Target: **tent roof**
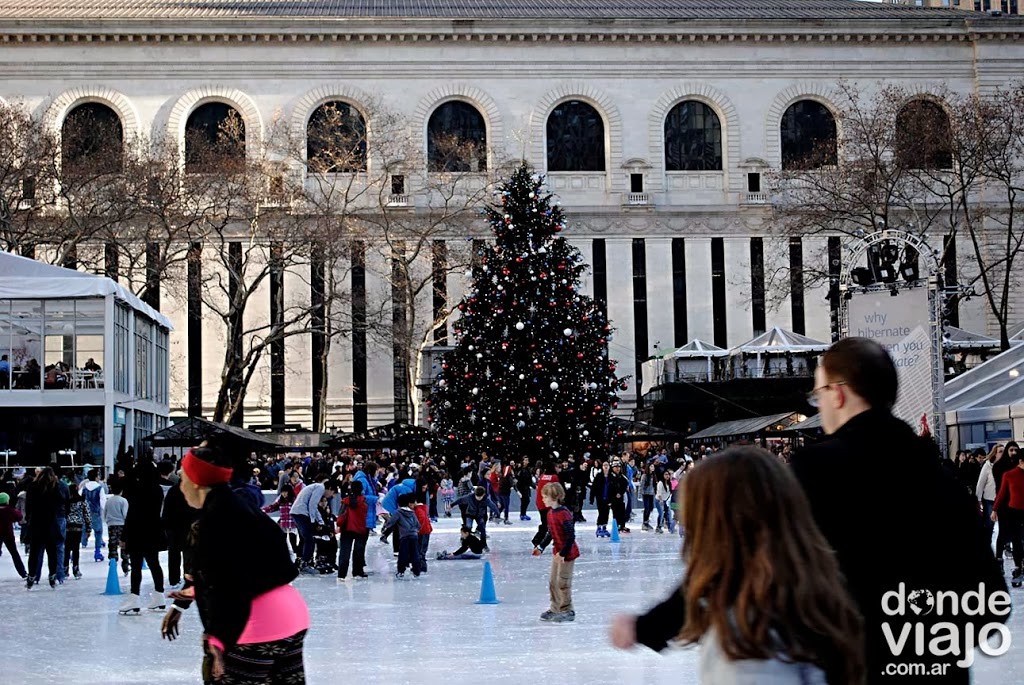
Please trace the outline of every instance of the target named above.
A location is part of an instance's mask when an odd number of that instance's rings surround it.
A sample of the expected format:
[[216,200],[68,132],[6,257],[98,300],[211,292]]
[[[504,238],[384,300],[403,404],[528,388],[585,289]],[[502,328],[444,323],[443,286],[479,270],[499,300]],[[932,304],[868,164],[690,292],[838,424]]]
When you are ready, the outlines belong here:
[[819,413],[791,426],[783,431],[783,433],[801,433],[811,431],[822,431],[821,414]]
[[375,427],[358,433],[351,433],[337,436],[330,439],[330,444],[334,447],[362,447],[366,448],[379,446],[384,447],[400,443],[406,443],[409,447],[416,441],[429,439],[432,433],[428,428],[400,422],[395,422]]
[[971,332],[957,327],[947,326],[944,339],[944,348],[955,351],[959,350],[980,349],[997,349],[1001,346],[999,341],[989,336]]
[[944,385],[947,412],[973,408],[1005,406],[1024,402],[1024,345],[1018,344],[951,380]]
[[829,344],[777,327],[773,327],[762,334],[743,344],[733,348],[732,353],[774,353],[797,352],[824,352],[829,348]]
[[687,440],[693,440],[753,434],[757,433],[777,423],[791,424],[795,422],[796,412],[786,412],[781,414],[721,422],[704,429],[688,437]]
[[630,420],[614,416],[610,421],[611,437],[613,441],[625,442],[634,441],[644,441],[654,439],[666,439],[674,437],[680,437],[680,434],[671,430],[655,426],[642,422]]
[[280,449],[280,445],[272,439],[235,426],[214,422],[198,417],[190,417],[153,434],[145,439],[155,447],[193,447],[208,439],[219,438],[242,445],[248,448],[266,451],[276,451]]
[[681,347],[668,351],[661,356],[664,358],[700,358],[724,356],[728,355],[728,350],[722,348],[695,338]]
[[111,294],[128,304],[137,311],[170,330],[173,326],[168,318],[144,302],[130,291],[112,279],[48,264],[0,250],[0,299],[42,299],[104,297]]

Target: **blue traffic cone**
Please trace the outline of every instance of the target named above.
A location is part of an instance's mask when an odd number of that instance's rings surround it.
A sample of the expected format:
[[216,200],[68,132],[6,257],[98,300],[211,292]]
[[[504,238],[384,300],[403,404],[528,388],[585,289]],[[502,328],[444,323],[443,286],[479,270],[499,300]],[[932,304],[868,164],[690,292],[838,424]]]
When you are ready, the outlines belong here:
[[105,590],[103,594],[110,596],[123,594],[119,584],[117,564],[117,559],[111,559],[108,568],[108,573]]
[[143,558],[141,568],[143,571],[148,570],[148,567],[145,558]]
[[494,605],[500,603],[497,597],[491,565],[489,561],[485,561],[482,580],[480,599],[475,603],[480,604]]
[[619,529],[617,525],[617,521],[614,519],[612,519],[611,524],[611,529],[610,542],[615,543],[620,543],[620,538]]

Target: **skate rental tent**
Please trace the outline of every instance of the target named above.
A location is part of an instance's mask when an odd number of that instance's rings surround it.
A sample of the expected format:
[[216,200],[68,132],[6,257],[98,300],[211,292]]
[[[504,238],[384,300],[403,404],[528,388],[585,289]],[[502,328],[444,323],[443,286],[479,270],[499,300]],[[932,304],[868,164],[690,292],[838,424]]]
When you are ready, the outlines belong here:
[[1010,440],[1024,441],[1024,343],[1017,343],[1009,349],[945,383],[944,389],[947,427],[951,450],[981,448],[990,449],[995,443],[1004,443]]
[[169,372],[168,349],[169,320],[115,280],[44,263],[0,251],[0,453],[6,453],[8,464],[30,466],[57,463],[64,466],[101,465],[111,467],[123,434],[125,444],[139,446],[143,438],[167,425]]

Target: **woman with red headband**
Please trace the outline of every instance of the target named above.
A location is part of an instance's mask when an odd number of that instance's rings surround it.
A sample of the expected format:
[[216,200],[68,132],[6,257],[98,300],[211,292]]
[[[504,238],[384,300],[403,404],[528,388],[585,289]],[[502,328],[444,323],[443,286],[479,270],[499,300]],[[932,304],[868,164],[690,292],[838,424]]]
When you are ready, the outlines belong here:
[[204,628],[204,682],[225,685],[251,685],[266,683],[304,684],[303,643],[309,624],[309,612],[301,595],[289,583],[297,577],[297,570],[290,557],[284,532],[262,511],[234,493],[229,485],[233,470],[229,459],[217,449],[203,447],[188,451],[183,461],[180,488],[189,506],[201,510],[189,536],[193,552],[192,576],[182,591],[173,595],[177,601],[163,620],[162,635],[171,641],[177,637],[180,615],[195,599]]

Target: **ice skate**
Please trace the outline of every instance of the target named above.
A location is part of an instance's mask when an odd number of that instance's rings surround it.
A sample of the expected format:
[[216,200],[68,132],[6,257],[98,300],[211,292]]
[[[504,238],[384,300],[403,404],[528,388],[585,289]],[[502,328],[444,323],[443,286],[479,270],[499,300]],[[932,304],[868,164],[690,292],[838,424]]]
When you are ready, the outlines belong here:
[[1019,568],[1015,568],[1012,574],[1011,586],[1014,588],[1020,588],[1024,583],[1024,569]]
[[540,616],[540,620],[545,621],[551,621],[558,613],[550,610],[548,610],[543,612]]
[[73,570],[73,575],[76,580],[78,580],[82,579],[83,575],[81,572],[79,567],[75,567]]
[[103,554],[98,550],[96,550],[94,554],[94,561],[99,562],[103,562],[105,559]]
[[519,520],[528,522],[532,520],[530,516],[526,515],[522,515]]
[[162,610],[166,608],[166,598],[162,592],[153,591],[150,596],[150,600],[147,609],[154,610]]
[[655,533],[658,534],[663,534],[664,532],[663,528],[659,526],[655,529]]
[[396,572],[395,576],[396,580],[402,580],[405,578],[405,574],[402,572]]
[[57,585],[57,578],[56,574],[51,574],[48,579],[51,589],[55,589]]
[[128,559],[124,559],[121,563],[121,568],[124,576],[128,576],[130,572],[130,565]]
[[511,521],[507,519],[504,519],[503,522],[504,525],[513,525]]
[[33,576],[30,575],[26,577],[26,589],[30,591],[36,582]]
[[557,623],[572,622],[575,620],[575,611],[568,611],[566,612],[558,613],[549,620],[553,623]]
[[598,526],[596,529],[595,533],[597,538],[601,538],[604,537],[602,531],[602,527]]
[[119,615],[139,615],[141,608],[141,602],[139,594],[130,594],[128,597],[119,609]]

